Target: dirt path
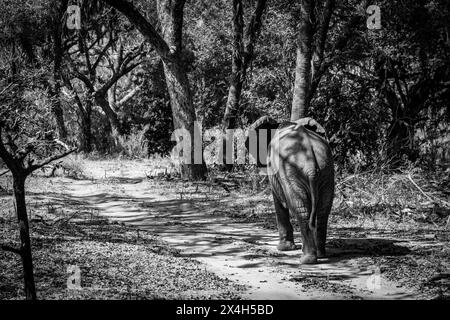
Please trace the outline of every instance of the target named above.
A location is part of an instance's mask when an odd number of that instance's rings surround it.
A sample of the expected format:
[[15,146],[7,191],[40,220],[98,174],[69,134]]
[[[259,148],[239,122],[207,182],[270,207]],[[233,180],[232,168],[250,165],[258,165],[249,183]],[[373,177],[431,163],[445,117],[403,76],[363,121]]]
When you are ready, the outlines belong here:
[[[248,289],[242,298],[255,299],[413,299],[418,297],[415,293],[394,283],[388,281],[378,274],[374,266],[362,259],[354,259],[350,256],[344,256],[335,249],[330,251],[330,258],[320,260],[320,264],[309,266],[299,265],[300,250],[289,252],[280,252],[276,251],[277,237],[276,232],[262,228],[254,224],[237,222],[228,217],[212,215],[212,208],[199,207],[195,201],[181,200],[174,195],[156,195],[142,178],[129,172],[121,171],[112,187],[102,183],[95,183],[91,180],[61,180],[67,196],[82,201],[110,219],[132,225],[141,230],[146,230],[158,235],[172,246],[180,250],[182,255],[193,258],[203,263],[207,269],[219,275],[246,285]],[[371,242],[363,239],[353,239],[353,241],[362,241],[362,245],[379,245],[384,243],[382,238],[378,244],[372,237]]]

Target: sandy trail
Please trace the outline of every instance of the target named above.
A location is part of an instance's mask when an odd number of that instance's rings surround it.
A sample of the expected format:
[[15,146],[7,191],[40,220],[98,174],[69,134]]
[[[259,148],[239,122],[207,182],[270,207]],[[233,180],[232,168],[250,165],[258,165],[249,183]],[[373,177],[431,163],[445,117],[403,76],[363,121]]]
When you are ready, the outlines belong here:
[[[114,221],[118,221],[155,234],[175,248],[180,249],[182,255],[193,258],[203,263],[207,269],[222,277],[226,277],[248,287],[242,298],[251,299],[414,299],[418,296],[413,292],[394,283],[387,281],[380,276],[372,265],[361,263],[361,259],[355,259],[335,249],[330,251],[330,258],[320,260],[318,265],[299,265],[300,250],[288,252],[277,252],[276,245],[278,240],[276,231],[264,229],[254,224],[237,222],[225,216],[211,215],[211,209],[200,209],[195,201],[181,200],[174,195],[158,196],[148,188],[147,182],[137,175],[122,169],[112,189],[102,183],[95,183],[91,180],[60,180],[68,197],[82,201],[102,215]],[[360,239],[369,245],[377,240]],[[378,240],[383,244],[383,239]]]

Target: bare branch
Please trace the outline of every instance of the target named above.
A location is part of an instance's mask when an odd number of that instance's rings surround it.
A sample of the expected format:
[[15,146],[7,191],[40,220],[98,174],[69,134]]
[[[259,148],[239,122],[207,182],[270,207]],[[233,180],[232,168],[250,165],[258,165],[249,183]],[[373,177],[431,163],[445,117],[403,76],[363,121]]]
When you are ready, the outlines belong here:
[[143,84],[141,84],[133,89],[124,96],[117,104],[119,106],[123,105],[125,103],[130,99],[142,88]]
[[92,66],[93,69],[95,70],[98,66],[101,61],[106,54],[108,50],[113,44],[113,39],[112,34],[111,34],[107,44],[105,46],[100,52],[96,60]]
[[89,78],[85,75],[78,71],[73,71],[73,75],[84,83],[88,88],[91,92],[95,91],[95,89],[92,83]]
[[108,89],[109,89],[123,76],[130,72],[135,68],[143,62],[137,62],[126,67],[122,67],[119,71],[115,73],[105,85],[103,85],[101,89],[97,90],[97,94],[101,95],[105,95]]
[[74,148],[61,154],[52,156],[39,162],[39,163],[31,165],[26,169],[26,173],[29,174],[38,169],[56,160],[58,160],[65,157],[70,154],[78,150],[78,148]]
[[14,85],[16,84],[13,82],[10,83],[10,84],[3,89],[0,93],[0,95],[1,95],[7,91],[8,89]]
[[1,246],[2,250],[15,253],[19,255],[22,255],[22,253],[20,249],[14,248],[10,246],[7,245],[3,245]]
[[[408,174],[408,178],[417,189],[426,197],[431,201],[434,203],[436,202],[432,197],[427,194],[415,183],[410,174]],[[450,203],[447,202],[438,198],[434,197],[437,200],[450,207]]]
[[128,1],[124,0],[102,0],[107,4],[115,8],[127,17],[130,21],[142,34],[152,45],[164,61],[169,62],[174,61],[174,57],[171,53],[167,44],[151,23],[141,14],[133,4]]
[[92,68],[91,64],[90,59],[89,49],[86,44],[86,40],[85,37],[80,34],[79,38],[79,42],[84,52],[86,64],[87,69],[90,75],[91,75],[96,71]]
[[1,174],[0,172],[0,177],[8,173],[9,171],[10,173],[10,170],[7,170],[3,171]]
[[68,152],[70,149],[70,147],[66,144],[60,140],[58,139],[54,139],[54,142],[57,144],[63,146]]

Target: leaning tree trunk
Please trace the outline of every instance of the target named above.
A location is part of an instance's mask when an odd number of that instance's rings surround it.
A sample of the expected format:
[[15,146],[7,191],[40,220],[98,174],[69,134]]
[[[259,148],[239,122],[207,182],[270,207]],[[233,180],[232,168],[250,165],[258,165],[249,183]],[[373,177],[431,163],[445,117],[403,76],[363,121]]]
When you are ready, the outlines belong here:
[[25,197],[25,178],[19,173],[14,172],[13,175],[13,183],[16,211],[20,232],[21,246],[19,250],[23,265],[24,275],[24,285],[26,297],[29,300],[36,300],[36,292],[34,279],[30,237],[29,230],[29,226],[26,206]]
[[[187,156],[191,160],[181,164],[182,177],[194,180],[205,179],[207,169],[203,159],[203,150],[201,138],[195,135],[201,131],[196,122],[196,116],[185,63],[189,63],[182,59],[182,37],[183,11],[184,1],[180,1],[158,0],[158,16],[161,24],[163,37],[171,51],[175,53],[173,61],[163,61],[166,81],[170,99],[173,115],[174,129],[186,129],[190,135],[191,147],[191,154]],[[200,159],[195,159],[194,149],[200,150]],[[182,156],[186,159],[186,155]]]
[[311,85],[311,63],[312,51],[314,8],[314,1],[308,0],[304,0],[301,2],[300,21],[300,26],[297,43],[297,52],[294,89],[291,111],[291,121],[295,121],[305,116],[309,107],[310,99],[309,93]]

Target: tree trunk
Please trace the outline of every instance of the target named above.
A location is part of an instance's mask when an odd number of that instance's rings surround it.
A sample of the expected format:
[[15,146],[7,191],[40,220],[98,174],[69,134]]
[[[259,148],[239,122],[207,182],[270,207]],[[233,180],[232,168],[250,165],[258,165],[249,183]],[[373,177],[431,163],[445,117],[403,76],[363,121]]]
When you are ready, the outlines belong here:
[[25,178],[19,173],[14,173],[13,182],[14,194],[16,205],[16,210],[20,232],[21,245],[20,254],[22,259],[24,274],[24,288],[27,301],[28,300],[36,300],[36,291],[34,279],[30,237],[28,219],[25,198]]
[[295,79],[293,97],[291,111],[291,121],[295,121],[305,116],[309,107],[310,101],[311,73],[312,44],[313,38],[314,5],[315,1],[307,0],[303,0],[301,3],[300,16],[300,26],[297,43]]
[[192,98],[186,73],[184,71],[182,65],[175,63],[164,63],[165,75],[172,108],[174,126],[174,130],[184,128],[190,135],[191,147],[191,151],[189,163],[182,164],[182,175],[184,178],[196,180],[201,179],[205,179],[206,166],[201,156],[201,163],[195,163],[200,161],[194,158],[194,152],[195,148],[201,148],[200,151],[202,154],[202,142],[195,136],[195,132],[200,132],[200,129],[196,123],[196,117],[192,101]]
[[[233,73],[229,89],[225,111],[224,116],[222,123],[222,130],[236,128],[237,122],[237,118],[239,114],[240,99],[244,81],[242,69],[236,72],[236,74],[234,70]],[[233,62],[233,70],[238,68],[240,69],[234,61]]]
[[56,97],[54,103],[52,107],[52,111],[54,115],[57,127],[59,140],[63,140],[63,141],[67,139],[67,131],[64,120],[63,110],[61,105],[61,101],[59,95],[60,90],[60,86],[55,84],[54,92]]
[[81,141],[80,146],[81,144],[81,150],[85,152],[86,153],[90,153],[92,150],[92,142],[91,117],[92,109],[89,103],[81,113],[81,130],[80,135],[81,135],[80,139]]
[[64,140],[67,138],[67,130],[64,121],[63,110],[61,104],[60,92],[61,90],[61,65],[63,53],[62,43],[61,36],[61,18],[64,14],[67,6],[67,0],[63,0],[65,1],[58,2],[57,7],[58,5],[53,23],[53,58],[54,62],[53,75],[54,85],[52,94],[55,99],[52,106],[52,111],[54,115],[58,131],[59,139]]
[[18,36],[18,40],[21,46],[22,50],[27,58],[27,63],[32,65],[36,63],[37,61],[33,46],[32,40],[29,38],[33,36],[30,35],[30,29],[27,24],[23,21],[21,28],[21,32]]
[[241,112],[240,101],[242,91],[246,77],[247,70],[253,59],[254,49],[259,31],[260,31],[262,23],[261,24],[262,17],[266,4],[266,0],[258,0],[256,4],[254,12],[244,35],[244,17],[242,0],[233,0],[233,42],[232,65],[232,71],[226,106],[224,115],[221,126],[223,133],[223,138],[219,156],[222,158],[226,169],[230,172],[234,164],[227,164],[226,160],[228,151],[227,146],[232,146],[231,142],[227,141],[228,137],[225,130],[237,128],[237,119]]
[[243,15],[242,0],[233,0],[233,42],[232,65],[232,72],[226,107],[224,117],[222,123],[222,129],[225,130],[231,128],[235,128],[236,124],[236,118],[238,114],[239,103],[244,80],[245,78],[245,68],[243,68],[243,62],[242,55],[244,54],[243,49]]
[[235,128],[237,124],[237,118],[240,112],[240,101],[243,85],[246,79],[247,70],[254,57],[254,50],[262,23],[262,16],[266,6],[266,0],[258,0],[251,18],[249,22],[244,35],[244,18],[242,0],[233,0],[233,44],[232,67],[232,72],[226,107],[222,124],[222,130]]
[[390,126],[388,130],[387,141],[388,141],[386,153],[391,168],[398,168],[403,162],[403,155],[407,156],[409,160],[413,161],[416,159],[413,155],[412,148],[412,141],[411,130],[410,126],[405,123],[397,121],[394,121]]
[[95,94],[95,100],[96,102],[101,108],[105,113],[110,122],[112,127],[116,133],[120,135],[124,134],[122,126],[119,118],[117,114],[112,108],[109,102],[105,96],[100,94]]
[[387,144],[386,152],[387,160],[389,160],[390,167],[395,169],[401,166],[404,162],[405,158],[413,162],[417,160],[419,154],[414,142],[415,122],[418,116],[418,111],[409,105],[406,105],[405,109],[397,103],[394,105],[398,107],[392,110],[392,119],[389,127],[387,131],[388,133],[386,138]]
[[60,95],[61,89],[61,84],[59,78],[59,71],[54,70],[54,86],[50,89],[54,100],[52,104],[52,111],[55,118],[56,126],[57,126],[58,134],[59,139],[63,141],[67,139],[67,129],[65,125],[63,109],[61,103],[61,99]]
[[226,130],[235,128],[237,124],[237,118],[239,114],[240,99],[243,85],[245,78],[246,67],[243,66],[243,60],[242,55],[244,54],[243,49],[243,6],[241,0],[233,0],[233,42],[232,65],[232,71],[226,106],[221,128],[223,132],[222,139],[222,144],[219,156],[223,161],[224,166],[227,171],[231,171],[233,167],[233,163],[227,163],[227,153],[233,152],[226,147],[232,145],[227,134],[226,135]]
[[[163,61],[166,81],[170,98],[173,115],[174,130],[185,128],[190,135],[191,145],[191,150],[195,150],[195,142],[200,145],[197,146],[200,152],[189,154],[190,160],[182,165],[182,177],[190,179],[204,179],[206,175],[206,166],[203,159],[201,140],[193,134],[199,132],[194,108],[186,69],[185,67],[188,62],[184,60],[187,55],[183,53],[182,39],[183,15],[185,0],[157,0],[157,12],[159,21],[161,26],[162,36],[157,32],[155,28],[139,11],[131,2],[124,0],[102,0],[122,12],[137,28],[142,34],[153,46]],[[196,154],[199,159],[194,159]]]
[[[184,1],[180,1],[158,0],[158,16],[161,24],[163,37],[170,49],[175,55],[173,61],[163,60],[166,81],[170,98],[173,116],[174,130],[185,128],[190,135],[191,147],[190,161],[182,164],[182,177],[192,180],[205,179],[207,170],[203,158],[203,148],[195,132],[201,132],[196,122],[196,115],[192,99],[192,95],[186,70],[182,57],[182,35],[183,11]],[[200,159],[195,159],[195,148],[200,148]]]

